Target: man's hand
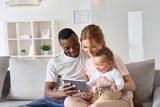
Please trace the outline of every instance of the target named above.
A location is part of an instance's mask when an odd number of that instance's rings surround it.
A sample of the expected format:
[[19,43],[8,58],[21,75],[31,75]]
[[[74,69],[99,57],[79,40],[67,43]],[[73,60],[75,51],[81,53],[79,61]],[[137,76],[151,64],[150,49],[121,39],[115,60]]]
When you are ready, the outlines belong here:
[[75,85],[70,83],[65,83],[67,84],[64,84],[62,91],[63,89],[63,91],[66,95],[67,96],[72,96],[72,95],[80,92],[80,91],[76,89]]

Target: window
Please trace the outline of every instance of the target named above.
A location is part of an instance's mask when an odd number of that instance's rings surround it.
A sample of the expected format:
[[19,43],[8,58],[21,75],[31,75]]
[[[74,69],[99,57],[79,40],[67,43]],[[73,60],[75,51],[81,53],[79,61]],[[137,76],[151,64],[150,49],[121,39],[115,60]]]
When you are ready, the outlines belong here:
[[142,17],[142,13],[144,12],[140,11],[129,11],[128,14],[128,33],[129,37],[128,35],[129,43],[129,60],[130,62],[142,60],[144,59],[143,41],[143,30]]

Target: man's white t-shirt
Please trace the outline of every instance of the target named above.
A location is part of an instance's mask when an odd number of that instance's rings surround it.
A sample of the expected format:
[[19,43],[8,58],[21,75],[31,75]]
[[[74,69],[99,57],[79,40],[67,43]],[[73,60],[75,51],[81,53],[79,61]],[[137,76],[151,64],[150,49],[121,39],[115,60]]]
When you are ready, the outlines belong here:
[[61,88],[63,85],[64,84],[63,79],[76,80],[78,80],[87,81],[88,79],[85,73],[85,68],[86,58],[88,58],[88,57],[81,49],[79,55],[79,56],[75,58],[71,57],[65,55],[64,52],[59,53],[58,55],[51,58],[48,63],[47,68],[46,78],[46,82],[55,82],[57,83],[56,88],[57,89],[61,89]]

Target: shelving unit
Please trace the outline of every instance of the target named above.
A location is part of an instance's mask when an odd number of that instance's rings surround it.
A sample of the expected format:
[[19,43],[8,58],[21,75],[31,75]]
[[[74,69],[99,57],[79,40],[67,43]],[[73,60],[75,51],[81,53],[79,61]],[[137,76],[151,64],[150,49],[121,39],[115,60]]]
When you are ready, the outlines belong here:
[[[8,51],[7,53],[12,57],[24,58],[39,59],[44,59],[49,58],[54,55],[58,52],[58,47],[56,46],[59,46],[57,40],[57,31],[58,27],[57,26],[57,22],[53,20],[34,20],[30,21],[10,21],[6,22],[7,47]],[[43,55],[43,50],[42,52],[41,47],[44,43],[48,44],[52,47],[48,55]],[[24,48],[26,50],[26,54],[24,54],[21,52]]]

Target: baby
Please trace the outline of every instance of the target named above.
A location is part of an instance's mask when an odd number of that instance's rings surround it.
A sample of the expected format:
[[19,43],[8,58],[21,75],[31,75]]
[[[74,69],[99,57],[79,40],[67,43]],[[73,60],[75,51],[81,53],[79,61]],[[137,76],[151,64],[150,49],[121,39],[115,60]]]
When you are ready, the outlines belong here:
[[[121,91],[124,85],[124,81],[122,77],[122,76],[118,70],[113,67],[113,62],[114,60],[112,51],[108,48],[107,47],[99,50],[96,54],[93,60],[95,65],[97,69],[97,73],[96,71],[95,73],[87,83],[89,87],[92,87],[96,85],[96,91],[93,96],[92,101],[92,102],[96,101],[109,100],[114,100],[119,99],[121,95]],[[104,78],[108,81],[104,82],[106,84],[97,84],[97,80],[101,78]]]

